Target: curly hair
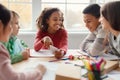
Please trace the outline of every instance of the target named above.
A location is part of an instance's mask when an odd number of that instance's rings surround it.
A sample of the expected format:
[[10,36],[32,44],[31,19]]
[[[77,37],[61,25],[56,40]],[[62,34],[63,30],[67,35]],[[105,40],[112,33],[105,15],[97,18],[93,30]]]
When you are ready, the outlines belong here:
[[63,14],[58,8],[45,8],[41,13],[41,14],[37,19],[36,21],[37,27],[43,31],[47,31],[48,27],[48,23],[47,25],[46,20],[50,18],[51,14],[57,11],[60,11],[62,14],[62,21],[61,28],[64,28],[63,21],[64,21]]

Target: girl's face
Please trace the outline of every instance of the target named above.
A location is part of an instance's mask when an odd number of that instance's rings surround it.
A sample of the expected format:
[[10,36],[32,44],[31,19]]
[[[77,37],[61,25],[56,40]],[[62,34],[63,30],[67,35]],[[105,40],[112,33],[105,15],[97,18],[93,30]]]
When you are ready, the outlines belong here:
[[102,25],[102,27],[106,32],[110,32],[114,34],[114,36],[118,37],[116,36],[118,36],[120,32],[113,29],[112,28],[110,24],[104,17],[104,16],[101,15],[99,22],[100,21]]
[[54,12],[53,12],[47,21],[48,27],[48,32],[53,33],[57,31],[58,29],[59,31],[60,26],[61,28],[63,18],[62,13],[58,11]]
[[90,32],[94,32],[100,23],[99,24],[99,19],[94,16],[90,14],[83,14],[83,18],[86,26],[89,30]]
[[12,31],[11,20],[6,26],[6,28],[2,28],[5,26],[1,23],[3,22],[0,22],[0,30],[1,28],[0,33],[0,41],[3,42],[7,42],[8,41]]
[[109,31],[111,26],[110,25],[108,21],[101,15],[100,19],[99,20],[101,23],[103,29]]
[[16,36],[18,34],[20,26],[19,25],[19,18],[20,17],[17,16],[13,17],[13,21],[12,25],[13,29],[12,35]]

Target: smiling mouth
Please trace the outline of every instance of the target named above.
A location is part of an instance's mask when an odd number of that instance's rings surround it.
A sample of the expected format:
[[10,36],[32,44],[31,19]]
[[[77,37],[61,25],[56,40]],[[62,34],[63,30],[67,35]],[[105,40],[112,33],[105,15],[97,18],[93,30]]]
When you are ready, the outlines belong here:
[[60,28],[60,25],[56,25],[56,28]]

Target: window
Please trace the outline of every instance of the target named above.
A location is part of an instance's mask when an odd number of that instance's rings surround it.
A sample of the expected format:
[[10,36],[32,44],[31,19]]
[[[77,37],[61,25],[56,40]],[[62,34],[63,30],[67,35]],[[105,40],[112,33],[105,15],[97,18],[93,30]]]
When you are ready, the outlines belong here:
[[0,0],[0,4],[1,3],[11,10],[13,10],[17,12],[20,16],[21,29],[22,31],[26,31],[27,29],[27,31],[32,30],[32,31],[36,29],[36,22],[35,22],[37,18],[40,14],[41,11],[46,7],[57,7],[64,13],[64,17],[65,19],[64,24],[65,28],[69,31],[76,32],[85,31],[88,29],[84,26],[82,14],[82,10],[88,5],[92,3],[95,3],[104,4],[105,2],[112,1],[114,0]]
[[17,12],[20,16],[20,22],[21,26],[20,24],[21,29],[25,29],[29,30],[32,29],[31,25],[32,25],[31,21],[32,23],[32,0],[0,0],[0,4],[1,3],[11,10],[13,10]]
[[90,2],[90,0],[41,0],[41,4],[42,10],[46,7],[58,7],[64,14],[65,21],[64,19],[65,22],[64,23],[65,28],[69,31],[79,31],[83,29],[84,30],[86,30],[86,26],[85,28],[84,25],[82,18],[82,11]]

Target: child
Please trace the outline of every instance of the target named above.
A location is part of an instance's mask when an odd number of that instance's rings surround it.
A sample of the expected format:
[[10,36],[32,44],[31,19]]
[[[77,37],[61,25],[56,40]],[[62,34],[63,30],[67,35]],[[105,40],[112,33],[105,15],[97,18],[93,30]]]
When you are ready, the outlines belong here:
[[91,56],[95,56],[100,55],[104,53],[103,50],[104,52],[105,45],[103,43],[105,35],[105,34],[104,30],[103,30],[101,25],[99,21],[100,15],[100,6],[97,4],[92,4],[88,6],[83,10],[83,16],[86,27],[88,28],[91,33],[89,34],[88,35],[83,41],[81,45],[80,44],[80,49],[85,52],[91,55]]
[[12,80],[41,80],[42,78],[42,77],[46,71],[46,68],[42,65],[38,65],[33,72],[22,72],[20,73],[15,71],[12,66],[10,60],[9,52],[7,50],[3,44],[3,42],[7,42],[8,41],[12,31],[11,20],[11,12],[6,8],[2,5],[0,3],[0,80],[9,80],[7,79]]
[[120,9],[119,11],[120,5],[120,1],[116,1],[107,3],[102,7],[101,12],[101,16],[100,20],[102,25],[103,25],[103,27],[108,33],[108,40],[110,44],[110,47],[112,51],[112,53],[120,57]]
[[54,53],[56,58],[60,59],[61,58],[64,56],[67,50],[68,44],[67,42],[69,41],[67,40],[68,38],[66,30],[64,29],[63,22],[63,13],[57,8],[45,8],[42,12],[41,14],[37,20],[37,25],[39,30],[38,31],[36,35],[34,46],[35,51],[39,51],[41,49],[49,49],[50,45],[52,45],[58,48],[59,49],[60,49],[59,51],[55,51],[55,53]]
[[6,43],[5,44],[5,45],[7,48],[10,54],[11,60],[12,65],[14,63],[16,63],[29,58],[30,51],[31,50],[27,49],[27,45],[21,40],[17,38],[17,35],[19,31],[20,26],[19,25],[19,16],[16,12],[12,11],[11,10],[12,16],[12,24],[13,30],[10,38],[8,42]]

